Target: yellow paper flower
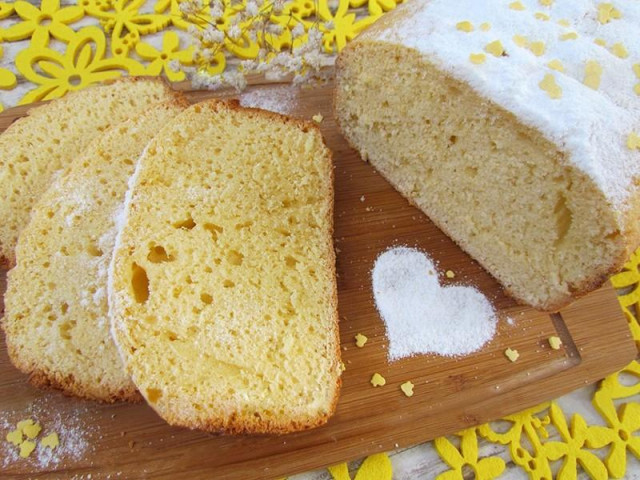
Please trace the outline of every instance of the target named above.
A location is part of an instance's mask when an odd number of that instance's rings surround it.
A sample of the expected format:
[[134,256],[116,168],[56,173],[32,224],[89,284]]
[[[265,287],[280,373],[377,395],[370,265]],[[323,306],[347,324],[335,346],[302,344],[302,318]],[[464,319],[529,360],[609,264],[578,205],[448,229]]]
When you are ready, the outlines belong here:
[[586,440],[589,436],[589,429],[584,419],[576,413],[572,419],[570,429],[567,425],[565,417],[561,409],[555,403],[550,406],[550,416],[553,424],[559,432],[563,441],[561,442],[556,441],[545,443],[543,447],[545,455],[552,461],[564,458],[564,462],[557,475],[557,480],[577,480],[577,464],[594,480],[606,480],[608,476],[606,467],[598,457],[584,448]]
[[594,396],[592,403],[596,409],[606,421],[609,427],[593,426],[589,427],[589,435],[585,444],[590,448],[601,448],[610,444],[609,453],[605,461],[608,471],[613,478],[623,478],[626,471],[626,452],[627,450],[640,459],[640,436],[634,435],[640,428],[640,403],[624,403],[617,411],[609,390],[600,388]]
[[85,11],[92,16],[100,20],[106,32],[111,34],[111,51],[114,56],[127,56],[139,41],[141,36],[157,32],[165,28],[171,21],[170,16],[155,14],[139,14],[139,8],[145,4],[145,0],[112,0],[111,6],[105,9],[103,4],[98,5],[94,2],[85,5]]
[[180,40],[178,35],[174,32],[169,31],[163,35],[162,49],[158,50],[149,44],[143,43],[139,43],[136,47],[136,52],[144,59],[151,62],[145,72],[150,75],[160,75],[164,71],[167,78],[171,81],[180,81],[185,79],[185,73],[181,70],[176,70],[172,69],[171,62],[176,61],[183,65],[193,65],[193,46],[185,50],[180,50]]
[[[366,458],[358,469],[354,480],[392,480],[392,466],[387,454],[382,453],[372,455]],[[334,480],[351,480],[347,463],[344,463],[328,468],[329,472]]]
[[[14,88],[17,84],[17,80],[15,74],[8,69],[0,68],[0,89],[10,90]],[[4,57],[3,56],[3,49],[0,45],[0,58]]]
[[479,480],[489,480],[497,477],[505,470],[505,463],[500,457],[489,457],[478,460],[478,444],[475,427],[459,433],[460,439],[460,451],[445,437],[441,437],[434,440],[434,447],[440,456],[451,469],[442,473],[436,477],[436,480],[464,480],[463,467],[467,466],[471,468],[475,474],[475,478]]
[[210,19],[209,14],[210,8],[207,4],[207,2],[203,2],[203,7],[197,16],[190,16],[187,20],[183,15],[180,9],[180,4],[185,0],[158,0],[154,7],[154,11],[159,14],[167,14],[172,25],[183,30],[187,30],[191,24],[200,27],[205,27]]
[[10,41],[17,41],[31,37],[31,45],[47,45],[50,35],[60,40],[69,41],[73,34],[73,30],[67,25],[78,20],[84,16],[83,8],[78,6],[72,6],[60,8],[60,0],[43,0],[39,9],[35,6],[25,1],[17,1],[13,6],[17,15],[21,17],[23,21],[9,27],[2,32],[2,39]]
[[47,48],[29,48],[20,52],[16,57],[16,65],[20,73],[28,80],[40,86],[26,94],[18,103],[23,104],[64,96],[68,91],[79,90],[91,84],[119,77],[124,72],[132,74],[144,74],[144,67],[137,62],[128,58],[105,58],[106,40],[103,32],[98,27],[87,27],[74,34],[64,54]]
[[7,18],[14,13],[14,4],[12,3],[4,2],[0,2],[0,19],[4,19]]

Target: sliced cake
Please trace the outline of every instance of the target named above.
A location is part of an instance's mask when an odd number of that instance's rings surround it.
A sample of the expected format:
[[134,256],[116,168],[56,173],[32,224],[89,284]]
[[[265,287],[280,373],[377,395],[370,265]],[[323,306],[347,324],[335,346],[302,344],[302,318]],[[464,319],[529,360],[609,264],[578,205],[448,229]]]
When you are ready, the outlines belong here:
[[332,231],[333,186],[331,156],[316,126],[268,112],[241,108],[235,103],[212,101],[189,107],[157,135],[144,152],[130,186],[127,203],[110,270],[109,295],[113,335],[130,376],[148,402],[169,424],[229,433],[286,433],[324,424],[334,410],[338,397],[340,369],[336,285]]

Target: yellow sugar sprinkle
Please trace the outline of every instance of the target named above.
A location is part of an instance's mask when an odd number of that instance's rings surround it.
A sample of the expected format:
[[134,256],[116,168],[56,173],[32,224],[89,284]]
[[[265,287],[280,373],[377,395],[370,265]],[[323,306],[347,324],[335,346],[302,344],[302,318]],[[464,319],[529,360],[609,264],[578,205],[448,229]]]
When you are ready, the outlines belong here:
[[456,28],[461,31],[466,32],[468,33],[473,31],[474,27],[472,23],[468,21],[461,21],[456,24]]
[[29,456],[33,451],[36,447],[36,443],[28,440],[26,440],[20,444],[20,451],[19,453],[20,457],[25,458],[29,457]]
[[606,47],[606,41],[604,39],[600,38],[596,38],[594,41],[594,43],[600,46]]
[[486,60],[486,55],[482,53],[478,53],[476,54],[472,53],[471,55],[470,53],[469,59],[472,63],[477,64],[481,64],[485,62]]
[[569,32],[564,34],[563,34],[559,37],[561,41],[572,40],[574,40],[578,38],[578,34],[575,32]]
[[552,5],[554,2],[554,0],[539,0],[539,3],[544,6],[552,6]]
[[504,351],[504,355],[512,362],[516,362],[519,357],[519,352],[515,349],[508,348]]
[[557,22],[560,26],[568,27],[570,26],[570,22],[566,19],[562,19]]
[[451,279],[455,277],[455,273],[453,271],[449,270],[448,269],[445,273],[446,277],[450,279]]
[[346,366],[344,362],[342,360],[339,365],[340,373],[341,373],[345,371],[346,371]]
[[640,78],[640,63],[633,65],[633,70],[637,78]]
[[553,350],[559,350],[562,343],[561,339],[557,336],[551,336],[548,338],[548,342],[550,346]]
[[520,47],[526,47],[530,44],[529,43],[528,39],[524,36],[520,35],[515,35],[511,38],[515,44]]
[[545,43],[541,41],[536,41],[538,42],[533,42],[528,46],[529,50],[537,56],[540,56],[544,54],[546,49],[545,44]]
[[616,56],[622,59],[626,59],[629,55],[628,51],[622,43],[616,43],[610,47],[610,51]]
[[374,374],[371,379],[370,382],[373,387],[383,386],[387,383],[384,377],[378,373],[374,373]]
[[324,118],[322,114],[318,113],[318,114],[312,116],[312,120],[317,123],[321,123],[322,122]]
[[640,96],[640,83],[634,86],[634,91],[636,94]]
[[24,433],[27,438],[32,439],[36,438],[40,432],[42,428],[39,423],[29,425],[25,425],[22,430],[23,434]]
[[550,20],[550,16],[542,12],[536,12],[534,15],[536,19],[544,21],[548,21]]
[[558,99],[562,97],[562,90],[560,86],[556,84],[555,77],[551,74],[545,74],[543,80],[539,83],[539,87],[546,92],[550,98],[554,99]]
[[48,435],[42,438],[40,442],[41,446],[48,447],[52,450],[59,446],[59,440],[58,436],[56,432],[53,432]]
[[480,30],[485,32],[490,30],[491,28],[491,24],[487,22],[485,22],[480,25]]
[[556,59],[555,59],[548,62],[547,66],[552,69],[560,72],[564,72],[564,67],[561,61]]
[[601,80],[601,75],[603,70],[599,63],[595,61],[591,60],[587,62],[585,68],[585,77],[583,83],[589,87],[595,90],[599,88]]
[[497,57],[502,56],[504,52],[504,48],[500,40],[496,40],[492,42],[491,42],[485,46],[485,51]]
[[23,434],[21,430],[20,429],[16,429],[16,430],[9,432],[6,436],[6,440],[16,446],[20,445],[22,443],[23,439]]
[[29,418],[18,422],[17,424],[17,428],[22,431],[23,430],[25,426],[32,425],[35,423],[34,420]]
[[519,1],[515,1],[511,3],[510,2],[509,7],[510,9],[515,10],[521,11],[525,10],[525,6]]
[[621,18],[621,13],[615,8],[613,4],[609,3],[602,3],[598,5],[598,20],[601,24],[605,24],[609,23],[613,19],[617,19]]
[[364,335],[359,333],[355,336],[356,345],[357,347],[362,348],[367,343],[368,339],[369,338]]
[[627,140],[627,147],[632,150],[640,150],[640,135],[636,134],[635,132],[631,132],[628,137]]
[[411,381],[406,381],[408,382],[403,383],[400,387],[403,393],[408,397],[409,397],[413,396],[414,392],[413,393],[414,385]]

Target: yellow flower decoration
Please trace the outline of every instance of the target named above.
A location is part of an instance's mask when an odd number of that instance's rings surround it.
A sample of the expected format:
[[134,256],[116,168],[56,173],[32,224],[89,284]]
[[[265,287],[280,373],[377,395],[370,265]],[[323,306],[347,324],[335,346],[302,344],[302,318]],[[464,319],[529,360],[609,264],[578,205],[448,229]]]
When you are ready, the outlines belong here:
[[197,16],[191,16],[187,19],[184,18],[180,9],[180,4],[184,0],[158,0],[154,7],[154,11],[159,14],[167,14],[172,25],[183,30],[187,30],[191,24],[200,27],[205,27],[207,23],[210,19],[209,15],[210,7],[204,2],[205,4]]
[[500,457],[489,457],[478,460],[478,444],[475,427],[459,433],[460,438],[460,451],[445,437],[441,437],[434,440],[434,447],[440,456],[451,469],[442,473],[436,477],[436,480],[464,480],[463,467],[468,466],[474,471],[476,480],[489,480],[497,477],[505,470],[505,463]]
[[193,46],[185,50],[180,50],[180,40],[178,35],[174,32],[169,31],[163,35],[162,49],[158,50],[149,44],[143,43],[137,44],[136,49],[137,54],[144,59],[151,62],[147,68],[146,73],[150,75],[161,75],[163,71],[170,81],[181,81],[185,79],[185,73],[180,70],[175,70],[171,68],[171,61],[177,61],[183,65],[193,65]]
[[[356,14],[349,11],[349,0],[340,0],[338,8],[333,15],[327,0],[319,0],[317,16],[321,19],[320,25],[320,29],[324,34],[323,42],[324,46],[327,51],[340,51],[346,46],[347,42],[353,39],[360,32],[375,21],[377,17],[368,16],[361,20],[356,21]],[[331,29],[327,29],[323,23],[330,22],[333,24]]]
[[79,90],[91,84],[119,77],[124,71],[133,74],[144,74],[144,68],[136,61],[126,58],[105,58],[106,40],[103,32],[98,27],[86,27],[77,32],[71,40],[64,54],[47,48],[29,48],[20,52],[16,57],[16,65],[19,71],[28,80],[40,86],[29,92],[20,100],[19,104],[26,104],[36,101],[50,99],[62,96],[69,91]]
[[72,6],[60,8],[60,0],[42,0],[40,9],[25,1],[17,1],[13,6],[16,14],[24,20],[9,27],[2,32],[2,39],[10,41],[17,41],[31,37],[31,44],[46,46],[51,35],[62,41],[69,41],[74,32],[68,25],[78,20],[84,16],[84,10],[78,6]]
[[544,451],[549,460],[554,461],[564,457],[564,462],[557,475],[557,480],[577,480],[577,464],[594,480],[606,480],[608,476],[606,467],[598,457],[584,448],[585,444],[590,437],[589,429],[585,420],[579,415],[575,414],[572,419],[570,429],[567,425],[563,412],[555,403],[550,406],[550,416],[553,424],[559,432],[563,441],[559,442],[555,441],[544,444]]
[[[545,428],[550,422],[550,418],[546,415],[541,418],[536,417],[550,407],[547,403],[523,411],[517,414],[506,416],[501,421],[511,423],[511,427],[504,433],[500,433],[493,430],[490,423],[478,427],[478,433],[484,438],[492,442],[509,446],[511,456],[515,464],[523,468],[532,480],[552,479],[551,469],[548,460],[544,454],[541,438],[548,438],[548,433]],[[532,453],[523,447],[523,437],[532,448]]]
[[[353,480],[392,480],[392,466],[387,454],[382,453],[371,455],[365,459],[358,470]],[[328,468],[329,473],[332,475],[333,480],[351,480],[347,463],[344,463]]]
[[95,1],[85,5],[85,11],[100,20],[106,32],[111,34],[111,50],[113,55],[126,57],[139,41],[140,36],[158,32],[166,27],[172,21],[168,16],[156,14],[140,14],[138,9],[145,4],[145,0],[113,0],[107,9],[103,3],[98,7]]
[[594,426],[589,427],[590,435],[586,444],[590,448],[601,448],[610,444],[609,453],[605,461],[608,471],[613,478],[622,478],[626,470],[626,453],[627,449],[638,458],[640,458],[640,437],[633,434],[640,429],[640,403],[625,403],[617,411],[610,392],[601,387],[594,396],[592,403],[596,409],[607,422],[608,427]]
[[638,306],[640,303],[640,272],[639,268],[640,260],[640,248],[632,254],[630,259],[624,266],[622,271],[611,277],[611,282],[614,288],[618,289],[618,298],[627,319],[633,337],[639,350],[640,350],[640,324],[637,317],[638,313]]
[[[17,84],[17,80],[15,74],[8,69],[0,68],[0,89],[10,90],[14,88]],[[0,45],[0,59],[3,55],[3,50]],[[2,112],[4,108],[0,102],[0,112]]]
[[0,2],[0,19],[4,19],[7,18],[14,13],[14,5],[12,2],[11,4],[7,2]]

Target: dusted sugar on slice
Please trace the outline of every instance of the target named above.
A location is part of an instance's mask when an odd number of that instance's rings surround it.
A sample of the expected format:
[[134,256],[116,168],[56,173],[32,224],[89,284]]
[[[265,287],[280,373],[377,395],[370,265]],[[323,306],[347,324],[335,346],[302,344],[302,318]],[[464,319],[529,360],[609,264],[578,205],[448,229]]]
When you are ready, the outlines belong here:
[[332,240],[333,195],[331,155],[315,125],[259,110],[243,109],[235,103],[212,101],[192,106],[163,129],[147,148],[131,181],[127,203],[110,270],[109,295],[113,335],[129,374],[150,405],[170,424],[229,433],[284,433],[318,426],[326,422],[335,409],[339,391],[340,361],[337,322],[335,262]]

